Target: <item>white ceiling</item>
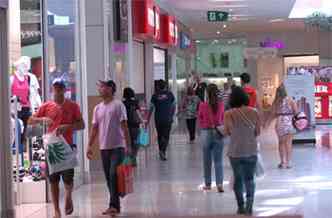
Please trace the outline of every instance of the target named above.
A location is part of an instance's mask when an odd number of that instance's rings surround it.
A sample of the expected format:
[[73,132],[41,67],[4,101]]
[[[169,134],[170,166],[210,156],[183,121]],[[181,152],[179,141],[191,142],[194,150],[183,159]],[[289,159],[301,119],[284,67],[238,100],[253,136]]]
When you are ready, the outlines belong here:
[[[214,38],[219,37],[222,35],[238,35],[240,36],[251,31],[279,31],[292,29],[293,30],[303,29],[304,25],[302,19],[292,20],[288,19],[290,13],[296,1],[297,0],[159,0],[158,2],[163,9],[174,15],[183,23],[190,28],[192,28],[193,35],[195,39]],[[207,10],[217,10],[229,12],[230,16],[229,21],[225,23],[215,22],[215,23],[207,21]],[[227,28],[224,28],[224,24],[226,24]],[[217,34],[218,30],[222,34]]]

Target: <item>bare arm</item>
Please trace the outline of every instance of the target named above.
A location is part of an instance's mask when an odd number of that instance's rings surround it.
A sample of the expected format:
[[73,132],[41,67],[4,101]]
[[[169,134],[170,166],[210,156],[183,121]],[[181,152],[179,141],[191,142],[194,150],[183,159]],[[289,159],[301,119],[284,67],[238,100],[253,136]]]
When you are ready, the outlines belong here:
[[258,112],[255,112],[256,119],[255,132],[255,136],[259,136],[261,132],[261,123],[260,118]]
[[127,122],[128,121],[125,120],[121,121],[121,128],[124,134],[125,138],[126,148],[129,149],[130,141],[130,137],[128,127]]
[[92,151],[93,144],[95,141],[99,131],[98,125],[96,124],[92,127],[89,139],[88,147],[87,151],[87,155],[88,159],[92,159],[93,155],[93,149]]
[[230,127],[230,123],[231,121],[229,115],[230,117],[229,112],[226,112],[224,116],[224,130],[226,135],[230,135],[231,134]]

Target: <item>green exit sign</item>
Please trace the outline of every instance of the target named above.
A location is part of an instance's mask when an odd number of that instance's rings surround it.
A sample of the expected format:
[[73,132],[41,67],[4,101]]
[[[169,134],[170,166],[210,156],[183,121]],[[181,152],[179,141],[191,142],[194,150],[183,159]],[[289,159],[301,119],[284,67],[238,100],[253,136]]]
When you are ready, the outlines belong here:
[[228,15],[230,15],[226,12],[222,11],[208,11],[207,13],[208,21],[211,22],[223,22],[228,20]]

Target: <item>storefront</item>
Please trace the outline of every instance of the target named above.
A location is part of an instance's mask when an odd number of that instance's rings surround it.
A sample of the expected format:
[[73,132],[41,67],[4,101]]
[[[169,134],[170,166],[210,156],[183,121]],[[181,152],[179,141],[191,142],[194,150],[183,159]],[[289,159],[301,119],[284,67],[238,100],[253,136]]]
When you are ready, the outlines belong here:
[[[27,120],[44,102],[52,99],[52,93],[51,84],[54,79],[60,78],[66,81],[66,98],[76,102],[80,105],[81,110],[84,110],[82,102],[82,71],[80,59],[80,37],[78,25],[80,16],[79,11],[79,0],[53,0],[43,1],[39,0],[31,1],[25,0],[21,1],[15,0],[9,2],[9,21],[11,30],[9,43],[10,51],[10,68],[9,72],[11,99],[11,125],[15,128],[11,128],[12,141],[11,150],[13,162],[12,170],[13,174],[14,194],[15,204],[36,203],[42,203],[50,200],[46,178],[45,148],[42,137],[46,130],[43,126],[28,125]],[[78,156],[79,164],[75,171],[75,185],[83,184],[84,154],[83,149],[78,149]],[[79,148],[83,147],[83,133],[79,132],[74,135],[74,142]]]

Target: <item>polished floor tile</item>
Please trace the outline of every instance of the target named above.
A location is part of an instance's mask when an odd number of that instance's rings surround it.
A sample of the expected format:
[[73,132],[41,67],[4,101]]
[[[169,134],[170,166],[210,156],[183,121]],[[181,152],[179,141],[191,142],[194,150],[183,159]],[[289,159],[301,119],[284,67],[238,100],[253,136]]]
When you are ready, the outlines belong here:
[[[122,200],[123,213],[119,217],[187,217],[191,216],[200,217],[217,217],[236,213],[236,204],[234,196],[228,184],[231,174],[229,162],[225,154],[224,163],[224,176],[225,194],[217,193],[215,188],[210,191],[205,191],[201,189],[203,181],[202,162],[202,150],[200,144],[188,144],[186,136],[173,134],[167,162],[159,162],[157,153],[156,146],[150,147],[148,151],[140,151],[139,166],[135,173],[135,192]],[[322,143],[318,146],[308,145],[294,145],[293,162],[293,168],[288,170],[281,170],[276,167],[279,162],[275,135],[272,130],[268,130],[259,138],[265,170],[265,177],[257,179],[257,184],[254,213],[256,216],[289,215],[299,214],[307,218],[331,218],[332,210],[330,199],[332,194],[332,150],[330,150],[330,144]],[[108,203],[106,186],[101,175],[91,175],[91,184],[80,186],[74,193],[75,210],[73,215],[67,217],[101,218],[101,212],[106,208]],[[17,218],[37,218],[52,217],[52,208],[50,204],[43,205],[25,205],[18,207]],[[318,135],[332,132],[331,128],[320,127]]]

